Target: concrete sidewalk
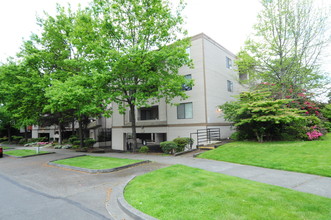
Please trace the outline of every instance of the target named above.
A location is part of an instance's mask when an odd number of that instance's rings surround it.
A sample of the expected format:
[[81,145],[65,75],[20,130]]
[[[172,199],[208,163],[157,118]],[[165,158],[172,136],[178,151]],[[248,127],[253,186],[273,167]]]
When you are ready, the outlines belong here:
[[162,156],[138,154],[122,153],[108,153],[104,155],[121,158],[143,159],[165,164],[180,164],[210,171],[238,177],[246,179],[269,184],[283,187],[303,192],[314,194],[325,197],[331,198],[331,178],[327,177],[301,173],[286,171],[265,168],[238,164],[226,162],[203,159],[189,157],[186,155],[174,157],[172,156]]
[[[255,181],[283,187],[303,192],[314,194],[325,197],[331,198],[331,178],[315,175],[286,171],[272,169],[238,164],[226,162],[203,159],[193,157],[194,152],[175,157],[173,156],[164,156],[149,154],[118,153],[96,154],[101,156],[105,156],[123,158],[148,160],[166,165],[179,164],[202,169],[210,171],[238,177]],[[57,152],[72,155],[85,154],[66,149],[46,149],[45,150]]]
[[[299,191],[313,194],[325,197],[331,198],[331,178],[314,175],[278,170],[231,163],[218,161],[194,158],[192,153],[189,155],[184,155],[175,157],[171,156],[162,156],[148,155],[124,153],[110,153],[106,155],[108,156],[121,158],[140,159],[148,160],[162,164],[180,164],[210,171],[238,177],[250,180],[269,184],[283,187]],[[129,217],[119,206],[117,199],[123,191],[125,185],[119,185],[113,189],[115,193],[108,204],[107,209],[109,213],[113,213],[127,220],[134,219],[150,219],[143,216],[138,210],[133,211]],[[136,213],[138,213],[136,216],[132,216]]]

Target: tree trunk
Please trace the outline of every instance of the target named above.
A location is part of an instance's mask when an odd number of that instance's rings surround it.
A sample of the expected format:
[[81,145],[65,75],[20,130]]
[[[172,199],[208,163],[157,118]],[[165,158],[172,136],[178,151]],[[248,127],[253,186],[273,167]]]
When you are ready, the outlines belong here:
[[24,134],[25,142],[29,141],[28,140],[27,133],[27,126],[24,126]]
[[133,146],[132,151],[135,152],[137,148],[137,143],[136,126],[136,119],[135,110],[135,106],[134,104],[130,104],[130,110],[131,122],[132,132]]
[[262,143],[263,141],[263,135],[264,137],[263,133],[259,134],[259,132],[255,131],[255,134],[257,139],[259,143]]
[[75,131],[75,120],[73,118],[72,125],[72,135],[74,135]]
[[62,145],[62,125],[60,121],[59,124],[59,144]]
[[79,123],[79,132],[80,144],[80,148],[83,148],[84,146],[84,142],[83,141],[84,139],[83,134],[82,121],[80,118]]
[[9,126],[7,127],[8,141],[11,142],[12,141],[11,132],[11,126]]

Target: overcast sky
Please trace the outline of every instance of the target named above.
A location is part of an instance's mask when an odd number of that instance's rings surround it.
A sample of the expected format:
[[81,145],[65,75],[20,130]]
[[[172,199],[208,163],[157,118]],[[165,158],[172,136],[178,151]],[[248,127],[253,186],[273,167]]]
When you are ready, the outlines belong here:
[[[190,36],[203,32],[226,48],[234,53],[237,53],[249,34],[252,33],[252,27],[256,20],[257,13],[261,9],[260,0],[186,0],[187,6],[184,12],[186,19],[186,27]],[[89,0],[0,0],[0,61],[5,61],[8,56],[14,56],[18,51],[23,39],[28,39],[32,32],[36,33],[38,27],[36,24],[36,15],[43,15],[43,10],[53,15],[55,14],[56,2],[62,5],[66,5],[68,1],[73,7],[79,4],[86,5]],[[323,62],[331,64],[331,56]],[[331,73],[331,65],[327,66],[323,66]]]

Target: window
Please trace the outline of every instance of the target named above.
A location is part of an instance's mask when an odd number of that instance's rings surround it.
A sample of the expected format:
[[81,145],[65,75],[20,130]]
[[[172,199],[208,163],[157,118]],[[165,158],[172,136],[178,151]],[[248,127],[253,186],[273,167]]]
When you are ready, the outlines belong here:
[[99,129],[98,130],[98,135],[97,139],[99,142],[103,142],[110,141],[112,140],[112,136],[110,135],[112,135],[111,130],[110,128],[101,128]]
[[[188,85],[184,84],[182,86],[182,90],[184,91],[188,91],[192,90],[192,87]],[[192,79],[192,78],[191,74],[187,75],[184,76],[187,81],[188,79],[188,81]]]
[[226,66],[228,69],[232,69],[232,60],[228,57],[226,57]]
[[138,109],[138,120],[158,120],[159,117],[158,106],[153,106],[151,107],[146,107]]
[[183,103],[177,106],[177,119],[189,119],[193,118],[193,107],[192,103]]
[[247,74],[243,74],[239,73],[239,77],[240,81],[243,81],[248,80],[248,74],[246,73]]
[[227,80],[227,91],[229,92],[233,92],[233,82],[229,80]]

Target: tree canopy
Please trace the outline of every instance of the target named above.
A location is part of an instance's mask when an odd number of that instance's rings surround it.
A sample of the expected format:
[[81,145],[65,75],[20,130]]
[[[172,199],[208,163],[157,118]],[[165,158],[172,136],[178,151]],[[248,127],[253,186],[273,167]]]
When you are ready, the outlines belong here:
[[187,97],[185,93],[182,89],[182,84],[192,84],[192,81],[188,82],[184,77],[178,74],[178,69],[184,65],[192,65],[186,50],[190,45],[190,39],[186,38],[179,40],[178,36],[185,36],[186,34],[182,27],[183,21],[181,14],[184,5],[181,1],[177,10],[172,10],[169,0],[155,0],[151,1],[143,0],[95,0],[92,5],[93,15],[98,24],[97,25],[100,37],[96,40],[103,48],[97,48],[93,53],[101,65],[97,66],[97,71],[101,72],[106,83],[107,97],[110,102],[118,103],[119,111],[124,113],[126,108],[130,108],[130,112],[132,120],[132,133],[134,144],[133,150],[136,148],[136,136],[135,123],[136,119],[135,110],[140,107],[147,106],[164,98],[169,101],[178,96],[183,98]]
[[[10,63],[2,67],[6,80],[1,91],[6,92],[8,109],[15,110],[15,106],[23,111],[15,113],[25,125],[38,123],[38,119],[44,115],[67,115],[68,111],[79,121],[88,118],[110,113],[106,108],[109,104],[114,103],[118,104],[120,113],[124,113],[128,107],[131,111],[133,141],[136,148],[135,112],[137,108],[148,106],[163,99],[169,102],[175,97],[187,98],[186,92],[182,89],[183,84],[191,86],[193,82],[178,74],[179,67],[193,65],[186,50],[190,45],[190,39],[186,37],[186,32],[183,28],[183,19],[181,13],[185,5],[182,1],[174,8],[168,0],[95,0],[86,8],[80,8],[76,11],[57,5],[57,15],[53,16],[46,13],[44,17],[38,17],[38,23],[41,29],[41,34],[33,34],[30,40],[25,41],[19,56],[19,64]],[[10,96],[22,97],[17,103],[11,100]],[[13,88],[7,91],[5,87],[10,87],[12,82]]]
[[298,93],[302,92],[302,89],[309,90],[320,88],[326,83],[325,78],[325,74],[321,72],[319,60],[324,48],[330,39],[326,33],[328,21],[329,11],[325,9],[321,9],[313,0],[261,0],[263,8],[258,17],[258,21],[254,28],[255,31],[251,38],[246,41],[245,46],[239,54],[237,63],[240,72],[249,74],[251,79],[256,82],[263,82],[274,83],[278,86],[279,94],[279,98],[284,98],[288,93],[289,89],[295,90]]

